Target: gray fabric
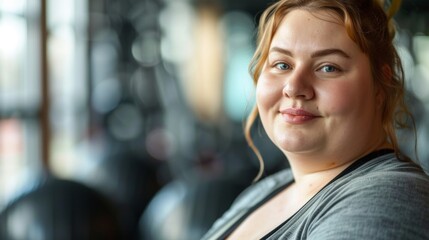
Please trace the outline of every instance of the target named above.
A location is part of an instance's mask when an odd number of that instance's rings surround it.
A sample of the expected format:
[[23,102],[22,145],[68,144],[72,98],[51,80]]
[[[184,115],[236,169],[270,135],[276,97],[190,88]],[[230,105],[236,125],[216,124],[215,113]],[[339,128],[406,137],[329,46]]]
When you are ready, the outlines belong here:
[[[279,229],[267,239],[310,239],[314,240],[327,239],[331,240],[338,239],[410,239],[414,240],[429,239],[429,177],[415,164],[398,161],[394,154],[386,154],[363,164],[353,171],[340,178],[323,189],[317,194]],[[290,170],[284,170],[274,175],[266,178],[251,186],[240,195],[231,207],[213,226],[203,239],[208,240],[217,239],[221,236],[254,206],[261,202],[264,198],[277,189],[294,180]]]

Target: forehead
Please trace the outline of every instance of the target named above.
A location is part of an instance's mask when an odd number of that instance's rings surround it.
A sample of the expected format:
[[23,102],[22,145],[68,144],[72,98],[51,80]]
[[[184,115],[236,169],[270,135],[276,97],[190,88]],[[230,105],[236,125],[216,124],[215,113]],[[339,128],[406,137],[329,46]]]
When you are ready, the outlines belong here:
[[287,13],[281,21],[275,33],[271,43],[271,48],[273,47],[290,48],[298,50],[304,47],[308,49],[317,48],[325,48],[340,47],[355,51],[360,50],[356,44],[348,35],[343,21],[337,14],[332,11],[324,11],[324,10],[312,12],[305,10],[297,9]]

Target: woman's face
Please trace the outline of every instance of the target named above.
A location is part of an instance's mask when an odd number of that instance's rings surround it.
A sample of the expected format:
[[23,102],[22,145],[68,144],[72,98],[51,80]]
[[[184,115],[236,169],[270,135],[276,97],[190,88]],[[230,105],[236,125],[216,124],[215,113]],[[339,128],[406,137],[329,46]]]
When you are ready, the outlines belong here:
[[268,57],[257,83],[257,105],[263,125],[269,137],[287,156],[295,154],[316,154],[320,157],[335,157],[353,154],[357,155],[370,149],[383,137],[379,107],[380,100],[374,86],[368,57],[360,49],[349,37],[343,24],[335,15],[329,12],[320,12],[312,13],[302,10],[294,10],[286,15],[282,21],[271,43]]

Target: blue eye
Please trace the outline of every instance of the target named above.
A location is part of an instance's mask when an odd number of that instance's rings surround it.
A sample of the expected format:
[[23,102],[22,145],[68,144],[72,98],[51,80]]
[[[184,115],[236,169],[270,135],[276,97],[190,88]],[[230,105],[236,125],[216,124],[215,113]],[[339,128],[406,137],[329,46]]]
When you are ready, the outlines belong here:
[[290,65],[289,65],[285,63],[279,63],[275,64],[275,66],[277,69],[284,70],[288,70],[290,69]]
[[331,72],[335,72],[339,70],[335,67],[330,65],[326,65],[326,66],[321,67],[321,71],[329,73]]

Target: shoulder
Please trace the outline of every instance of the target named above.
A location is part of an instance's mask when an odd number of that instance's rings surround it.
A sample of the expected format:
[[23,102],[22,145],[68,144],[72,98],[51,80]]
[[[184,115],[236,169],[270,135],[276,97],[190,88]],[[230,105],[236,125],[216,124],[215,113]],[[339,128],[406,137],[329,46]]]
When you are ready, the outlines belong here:
[[410,193],[410,191],[417,191],[416,194],[428,193],[429,189],[429,176],[425,174],[421,167],[414,163],[401,161],[396,158],[394,154],[388,154],[375,159],[361,166],[332,184],[334,188],[341,188],[346,192],[350,194],[357,194],[373,192],[381,194],[399,194]]
[[[358,170],[350,176],[345,178],[336,185],[347,195],[353,196],[358,199],[365,200],[371,200],[374,205],[378,203],[378,199],[382,205],[387,202],[392,203],[396,202],[403,204],[421,200],[429,200],[429,181],[429,176],[425,174],[421,168],[413,163],[400,161],[395,158],[390,158]],[[383,197],[380,199],[376,198],[378,197]],[[410,198],[412,198],[411,202],[409,202]],[[408,200],[404,202],[400,200]],[[429,201],[425,202],[429,205]]]
[[285,169],[270,176],[266,177],[259,181],[253,184],[244,190],[237,198],[233,203],[232,208],[241,208],[245,207],[246,208],[251,207],[261,201],[277,189],[293,181],[293,177],[292,173],[290,169]]
[[394,159],[390,159],[357,171],[351,175],[333,184],[320,201],[316,216],[313,221],[311,234],[313,237],[323,235],[325,239],[340,239],[344,237],[348,239],[429,239],[429,191],[429,177],[418,167],[413,164],[400,162]]

